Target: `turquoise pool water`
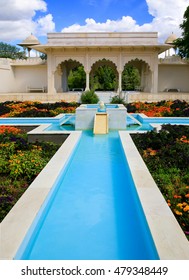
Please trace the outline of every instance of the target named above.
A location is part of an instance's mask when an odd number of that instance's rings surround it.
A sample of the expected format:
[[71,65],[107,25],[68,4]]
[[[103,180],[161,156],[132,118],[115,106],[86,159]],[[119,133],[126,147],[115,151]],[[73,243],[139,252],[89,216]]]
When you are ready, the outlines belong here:
[[86,131],[82,133],[80,141],[67,166],[54,187],[54,191],[49,198],[47,204],[42,213],[37,217],[26,238],[16,255],[15,259],[25,259],[36,260],[40,259],[69,260],[94,260],[159,259],[158,255],[141,206],[123,151],[118,132],[112,132],[107,135],[93,135],[92,131]]
[[[75,115],[73,114],[66,114],[58,118],[59,117],[55,118],[50,117],[46,118],[0,118],[0,125],[36,125],[49,124],[49,126],[44,130],[51,131],[55,130],[58,131],[71,131],[75,130]],[[153,127],[149,124],[172,124],[189,125],[189,118],[185,117],[185,118],[174,117],[176,118],[168,117],[148,117],[144,118],[139,114],[132,114],[137,120],[141,122],[141,125],[134,124],[133,120],[127,116],[126,120],[127,126],[124,128],[127,130],[145,130],[150,131],[148,130],[153,130]],[[89,105],[92,106],[94,105]]]
[[[65,115],[61,120],[63,123],[61,126],[60,122],[55,122],[53,123],[48,127],[44,130],[51,131],[71,131],[75,130],[75,117],[74,115],[66,114]],[[125,129],[130,131],[131,130],[153,130],[153,127],[148,123],[142,123],[142,125],[141,126],[136,124],[134,124],[134,121],[128,117],[126,119],[127,127],[126,125]],[[133,114],[133,115],[138,121],[138,116],[137,114]],[[92,106],[91,104],[90,106]]]
[[[115,104],[104,104],[105,108],[109,108],[114,109],[119,108],[119,106]],[[87,108],[100,108],[100,105],[98,104],[89,104],[88,103]]]

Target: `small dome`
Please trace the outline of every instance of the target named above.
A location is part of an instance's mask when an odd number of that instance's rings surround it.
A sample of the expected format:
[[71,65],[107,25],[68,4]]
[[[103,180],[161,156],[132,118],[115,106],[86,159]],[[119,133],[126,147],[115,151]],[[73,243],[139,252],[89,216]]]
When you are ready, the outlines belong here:
[[39,40],[36,38],[38,37],[36,37],[32,34],[30,35],[18,45],[23,46],[27,46],[36,45],[40,44]]
[[177,36],[176,35],[172,33],[167,39],[166,38],[165,44],[174,44],[174,42],[177,38]]

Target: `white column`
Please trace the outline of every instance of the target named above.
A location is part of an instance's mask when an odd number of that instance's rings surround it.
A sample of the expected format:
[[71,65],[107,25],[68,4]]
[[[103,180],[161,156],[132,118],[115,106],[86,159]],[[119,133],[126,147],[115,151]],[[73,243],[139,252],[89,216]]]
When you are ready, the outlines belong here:
[[122,98],[122,71],[119,71],[119,75],[118,88],[118,93],[121,98]]
[[66,72],[68,72],[66,67],[64,64],[62,67],[62,84],[63,92],[67,92],[68,90],[68,73]]
[[152,91],[150,92],[154,93],[158,93],[158,59],[159,58],[155,59],[154,65],[154,69],[152,71]]
[[57,92],[63,92],[62,83],[62,69],[60,63],[57,68],[57,72],[56,70],[57,76],[56,78],[57,80],[56,84],[57,88]]
[[53,58],[51,53],[50,52],[47,56],[47,60],[48,76],[47,74],[48,80],[48,94],[54,94],[56,93],[55,84],[55,71],[53,69]]
[[140,85],[142,88],[144,92],[146,88],[146,64],[142,64],[140,76]]
[[85,91],[90,90],[89,79],[89,71],[86,71],[86,86]]
[[51,74],[51,89],[50,94],[56,94],[55,83],[55,71],[52,71]]

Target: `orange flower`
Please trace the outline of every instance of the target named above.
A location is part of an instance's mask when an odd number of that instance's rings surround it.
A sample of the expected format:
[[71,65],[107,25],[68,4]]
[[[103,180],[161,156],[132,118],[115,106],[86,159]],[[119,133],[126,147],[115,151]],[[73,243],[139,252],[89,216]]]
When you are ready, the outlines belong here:
[[0,126],[0,134],[10,133],[13,134],[19,134],[21,131],[22,130],[12,126]]
[[175,195],[172,197],[177,198],[183,198],[179,195]]
[[189,193],[184,196],[187,198],[189,198]]
[[189,211],[189,205],[185,206],[183,210],[185,211],[183,212],[185,212]]

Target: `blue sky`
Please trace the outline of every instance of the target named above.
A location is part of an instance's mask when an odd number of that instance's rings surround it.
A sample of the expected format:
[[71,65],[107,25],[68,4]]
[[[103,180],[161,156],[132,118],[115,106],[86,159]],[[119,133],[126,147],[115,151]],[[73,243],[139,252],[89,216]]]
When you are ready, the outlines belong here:
[[189,4],[189,0],[181,0],[177,1],[173,0],[0,0],[1,5],[0,14],[0,40],[9,43],[15,43],[20,42],[32,33],[39,38],[42,43],[46,43],[46,34],[49,32],[117,32],[143,32],[154,31],[158,32],[159,42],[163,43],[172,32],[179,36],[181,35],[180,24],[183,20],[183,15],[186,9]]
[[145,0],[131,0],[127,1],[121,0],[81,0],[61,1],[53,0],[48,0],[48,11],[53,14],[54,21],[56,22],[56,31],[60,32],[63,28],[78,23],[82,25],[85,24],[85,19],[89,18],[93,18],[97,22],[104,22],[108,19],[113,20],[121,19],[123,16],[127,15],[135,18],[138,24],[142,24],[145,22],[149,22],[152,20],[152,16],[148,12],[148,7]]

